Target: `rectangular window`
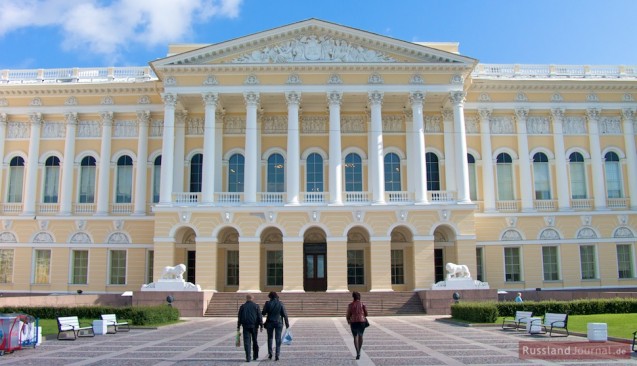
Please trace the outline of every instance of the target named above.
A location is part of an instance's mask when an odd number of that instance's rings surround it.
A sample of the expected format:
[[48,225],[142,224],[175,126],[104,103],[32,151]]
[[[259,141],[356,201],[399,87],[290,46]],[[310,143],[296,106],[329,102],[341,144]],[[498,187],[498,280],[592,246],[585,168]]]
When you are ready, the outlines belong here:
[[147,259],[146,280],[146,284],[149,284],[153,282],[153,278],[154,278],[153,274],[154,268],[154,250],[148,250],[147,253]]
[[239,286],[239,250],[227,250],[227,286]]
[[484,248],[480,247],[476,247],[476,262],[477,260],[476,267],[477,271],[476,278],[479,281],[484,281],[484,271],[483,256],[483,252]]
[[597,269],[595,247],[594,245],[580,245],[580,253],[581,275],[581,279],[584,280],[597,279]]
[[34,276],[34,284],[50,284],[51,253],[51,249],[35,249]]
[[522,280],[521,273],[521,267],[520,248],[504,248],[505,264],[505,282],[516,282]]
[[59,166],[46,166],[45,169],[43,196],[43,203],[58,203],[59,177]]
[[550,184],[549,167],[547,162],[534,162],[533,167],[534,175],[535,199],[540,200],[551,200]]
[[116,203],[132,203],[132,189],[133,167],[132,165],[120,165],[117,170],[116,193]]
[[633,266],[632,249],[632,244],[617,244],[617,256],[618,274],[618,278],[633,278],[634,276]]
[[278,251],[267,251],[267,286],[283,286],[283,251],[276,250]]
[[348,285],[364,285],[364,250],[347,250],[347,263]]
[[24,173],[24,166],[11,166],[9,172],[9,177],[7,199],[7,203],[18,203],[22,202],[23,179]]
[[89,250],[73,250],[72,252],[71,263],[72,267],[71,284],[88,284],[88,270]]
[[12,276],[13,272],[13,268],[14,250],[12,249],[0,249],[0,283],[12,283],[13,281]]
[[126,250],[110,250],[110,262],[109,271],[110,269],[109,284],[112,285],[122,285],[126,284],[126,266],[127,254]]
[[571,184],[571,193],[572,199],[587,199],[586,177],[585,172],[585,167],[584,163],[580,162],[570,162]]
[[470,163],[469,165],[468,163],[469,183],[469,187],[470,197],[471,201],[477,201],[478,197],[477,196],[477,183],[476,170],[475,163]]
[[497,176],[498,200],[514,200],[513,183],[513,173],[511,164],[496,164]]
[[391,278],[392,284],[405,284],[404,277],[404,261],[403,250],[391,250]]
[[544,277],[544,281],[555,281],[559,280],[559,270],[558,247],[556,246],[542,246],[543,269]]
[[94,203],[95,185],[96,168],[93,164],[93,166],[82,166],[81,169],[80,181],[79,194],[79,203]]

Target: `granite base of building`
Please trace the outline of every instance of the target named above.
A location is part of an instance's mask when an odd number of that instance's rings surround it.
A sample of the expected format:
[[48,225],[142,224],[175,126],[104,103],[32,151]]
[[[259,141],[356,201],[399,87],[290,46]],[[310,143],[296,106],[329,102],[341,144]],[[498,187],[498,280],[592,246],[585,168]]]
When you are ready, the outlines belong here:
[[132,306],[145,306],[168,305],[167,299],[168,295],[172,297],[172,302],[170,305],[180,310],[181,317],[203,317],[208,305],[214,293],[213,291],[133,291]]
[[498,296],[497,289],[476,289],[474,290],[427,290],[419,291],[418,293],[424,308],[427,315],[447,315],[451,314],[451,305],[455,303],[453,296],[454,292],[460,295],[459,300],[460,302],[467,301],[498,301]]

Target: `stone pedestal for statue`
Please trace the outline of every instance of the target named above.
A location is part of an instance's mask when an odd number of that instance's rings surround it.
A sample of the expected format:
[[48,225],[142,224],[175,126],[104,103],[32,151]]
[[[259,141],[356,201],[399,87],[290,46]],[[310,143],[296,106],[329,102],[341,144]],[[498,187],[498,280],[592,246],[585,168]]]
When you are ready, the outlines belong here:
[[156,282],[142,285],[141,291],[202,291],[200,285],[187,282],[183,279],[183,274],[186,270],[186,266],[184,264],[180,264],[174,267],[168,266],[164,268],[161,278]]

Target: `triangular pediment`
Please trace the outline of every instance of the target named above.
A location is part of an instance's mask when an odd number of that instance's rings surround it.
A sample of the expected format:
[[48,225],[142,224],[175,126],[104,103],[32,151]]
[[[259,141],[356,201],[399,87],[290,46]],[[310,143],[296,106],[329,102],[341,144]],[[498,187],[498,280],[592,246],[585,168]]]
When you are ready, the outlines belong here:
[[440,64],[473,65],[478,61],[471,58],[419,44],[396,39],[316,19],[304,21],[219,43],[205,46],[177,54],[152,62],[153,67],[197,65],[258,65],[346,63],[369,64]]

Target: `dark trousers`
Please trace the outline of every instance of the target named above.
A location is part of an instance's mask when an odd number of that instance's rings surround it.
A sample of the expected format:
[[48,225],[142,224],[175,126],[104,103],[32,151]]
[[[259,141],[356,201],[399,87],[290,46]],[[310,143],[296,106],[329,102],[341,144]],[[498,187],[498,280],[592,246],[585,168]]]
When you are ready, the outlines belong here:
[[275,335],[276,345],[276,351],[275,355],[278,356],[280,355],[280,351],[282,340],[282,324],[278,323],[277,325],[271,324],[266,324],[266,328],[268,337],[268,354],[272,356],[272,351],[273,335]]
[[255,357],[258,357],[259,348],[257,340],[258,332],[258,327],[248,328],[244,326],[243,329],[243,336],[244,348],[247,360],[252,359],[251,354],[251,347]]

